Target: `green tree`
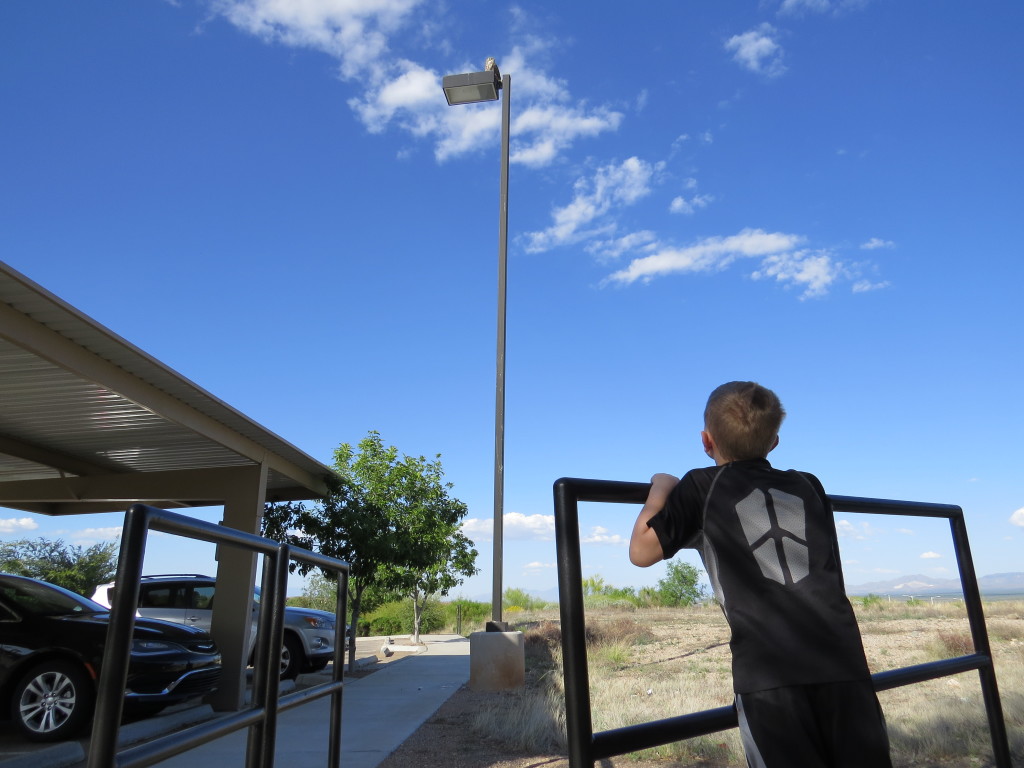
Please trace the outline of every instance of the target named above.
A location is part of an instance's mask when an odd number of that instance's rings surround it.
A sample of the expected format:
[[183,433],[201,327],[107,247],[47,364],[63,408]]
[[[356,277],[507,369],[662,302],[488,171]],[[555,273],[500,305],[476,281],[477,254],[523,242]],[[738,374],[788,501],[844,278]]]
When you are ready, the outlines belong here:
[[118,549],[118,541],[103,542],[86,547],[78,545],[67,545],[62,539],[52,540],[42,538],[33,540],[26,539],[0,544],[0,571],[44,580],[90,598],[98,585],[113,581],[116,572]]
[[375,580],[380,587],[396,591],[413,600],[413,641],[418,642],[423,611],[428,600],[436,596],[444,596],[478,570],[475,565],[477,554],[471,542],[461,531],[461,522],[469,510],[464,503],[449,494],[453,484],[445,482],[439,454],[432,461],[422,457],[399,456],[397,448],[383,446],[379,433],[372,431],[359,444],[358,455],[348,443],[335,450],[335,470],[349,481],[361,487],[372,504],[384,511],[392,525],[391,536],[398,556],[379,569]]
[[657,583],[658,592],[663,606],[686,606],[695,604],[706,597],[706,589],[698,581],[703,572],[692,565],[684,562],[674,561],[669,561],[666,576]]
[[[291,503],[267,505],[263,523],[264,534],[350,563],[349,594],[352,627],[358,627],[364,593],[398,593],[404,596],[420,596],[420,611],[427,596],[446,593],[474,571],[476,554],[458,528],[467,506],[447,494],[452,485],[443,483],[440,461],[400,456],[395,447],[384,447],[378,432],[372,431],[358,444],[358,451],[346,442],[334,452],[334,468],[337,475],[331,479],[329,496],[311,506]],[[350,645],[349,665],[354,665],[355,643]],[[311,569],[299,565],[300,572],[305,573]]]

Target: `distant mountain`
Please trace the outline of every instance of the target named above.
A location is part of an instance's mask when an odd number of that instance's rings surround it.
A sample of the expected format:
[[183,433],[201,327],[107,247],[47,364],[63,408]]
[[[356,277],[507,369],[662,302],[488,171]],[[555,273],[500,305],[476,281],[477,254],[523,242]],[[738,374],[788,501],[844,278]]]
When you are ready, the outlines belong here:
[[[959,579],[939,579],[918,574],[894,577],[887,580],[847,586],[847,592],[852,595],[880,594],[923,595],[954,592],[959,593],[961,589]],[[984,594],[1011,593],[1024,592],[1024,572],[1015,572],[989,575],[978,578],[979,589]]]

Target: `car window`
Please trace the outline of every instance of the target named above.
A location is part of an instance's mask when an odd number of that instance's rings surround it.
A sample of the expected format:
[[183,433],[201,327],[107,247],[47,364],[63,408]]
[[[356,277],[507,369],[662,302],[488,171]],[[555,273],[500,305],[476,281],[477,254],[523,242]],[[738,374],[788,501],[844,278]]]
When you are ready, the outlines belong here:
[[202,586],[196,587],[192,590],[191,605],[192,609],[207,610],[212,610],[215,587],[211,586]]
[[147,585],[141,590],[139,604],[139,608],[184,608],[188,605],[187,588],[170,585],[157,584],[159,585]]
[[0,586],[0,594],[6,602],[17,610],[30,614],[43,616],[101,612],[107,610],[92,601],[59,587],[26,580],[5,580]]

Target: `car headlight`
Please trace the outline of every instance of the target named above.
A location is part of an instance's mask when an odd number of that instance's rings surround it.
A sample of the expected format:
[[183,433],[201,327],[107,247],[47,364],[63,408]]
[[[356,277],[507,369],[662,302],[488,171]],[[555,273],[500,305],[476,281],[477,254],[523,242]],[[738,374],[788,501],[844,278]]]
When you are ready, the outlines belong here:
[[306,616],[302,618],[310,627],[315,629],[332,630],[335,628],[335,622],[329,619],[318,617]]
[[177,650],[177,646],[167,642],[156,640],[147,640],[133,639],[131,652],[134,654],[151,654],[164,653]]

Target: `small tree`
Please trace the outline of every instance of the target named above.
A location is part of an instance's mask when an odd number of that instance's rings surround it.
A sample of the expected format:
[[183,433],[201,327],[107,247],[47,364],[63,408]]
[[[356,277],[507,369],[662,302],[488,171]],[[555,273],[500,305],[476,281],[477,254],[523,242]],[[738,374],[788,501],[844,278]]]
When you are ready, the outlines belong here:
[[[467,511],[465,504],[447,495],[451,485],[443,482],[439,455],[434,461],[400,455],[394,446],[384,447],[378,432],[372,431],[358,444],[358,452],[345,442],[334,453],[336,476],[330,481],[331,493],[313,508],[297,504],[268,505],[264,519],[264,534],[350,563],[349,593],[352,625],[357,628],[364,593],[368,588],[418,597],[417,618],[427,596],[446,593],[475,571],[476,552],[460,531],[460,521]],[[349,666],[354,665],[355,643],[350,646]],[[310,569],[299,567],[303,574]]]
[[695,604],[706,597],[706,589],[698,581],[703,572],[692,565],[684,562],[669,561],[666,576],[657,583],[658,592],[662,604],[666,606],[687,606]]
[[90,598],[99,585],[113,580],[116,573],[118,546],[117,540],[84,547],[77,545],[67,545],[62,539],[52,540],[41,538],[34,540],[25,539],[0,544],[0,570],[49,582]]

